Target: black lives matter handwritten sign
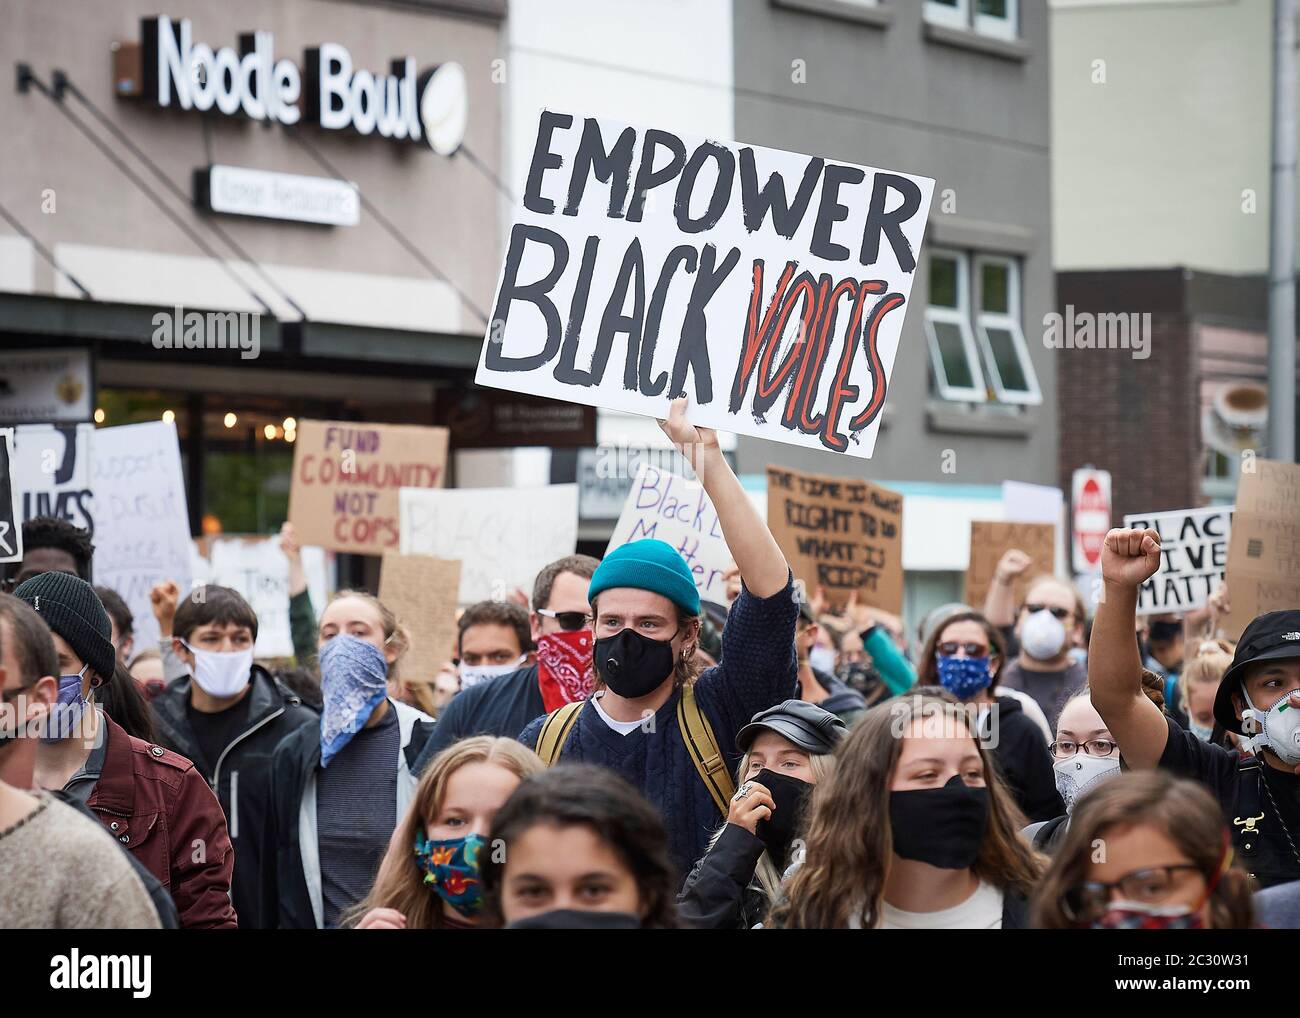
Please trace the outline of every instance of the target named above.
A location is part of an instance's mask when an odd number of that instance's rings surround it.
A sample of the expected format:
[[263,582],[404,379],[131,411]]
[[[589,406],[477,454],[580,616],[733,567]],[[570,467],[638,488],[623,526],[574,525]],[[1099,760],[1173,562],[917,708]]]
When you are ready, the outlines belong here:
[[543,110],[529,169],[512,229],[476,378],[478,384],[662,418],[672,397],[689,396],[692,423],[867,458],[874,447],[931,201],[934,180],[825,159]]

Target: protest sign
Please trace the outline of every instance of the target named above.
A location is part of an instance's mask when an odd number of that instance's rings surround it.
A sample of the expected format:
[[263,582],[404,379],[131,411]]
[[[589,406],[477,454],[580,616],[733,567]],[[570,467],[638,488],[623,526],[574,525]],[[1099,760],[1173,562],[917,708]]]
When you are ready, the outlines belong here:
[[1279,609],[1294,609],[1300,605],[1300,465],[1256,458],[1254,471],[1241,473],[1231,531],[1226,574],[1231,612],[1224,620],[1224,628],[1234,639],[1257,614]]
[[400,552],[462,561],[458,602],[466,604],[484,600],[503,600],[516,585],[530,592],[537,572],[546,564],[574,552],[577,534],[577,484],[562,484],[529,489],[489,488],[435,490],[404,488],[400,490]]
[[1157,572],[1140,587],[1137,608],[1138,615],[1186,611],[1203,606],[1225,576],[1233,511],[1232,507],[1210,507],[1157,513],[1131,514],[1124,516],[1124,528],[1155,529],[1160,535],[1161,563]]
[[437,488],[443,486],[447,459],[448,433],[446,428],[385,424],[304,420],[298,422],[288,516],[302,543],[345,552],[376,555],[398,546],[398,489],[403,488]]
[[44,516],[61,519],[86,530],[93,536],[95,531],[93,501],[89,477],[90,441],[96,429],[90,424],[74,425],[24,425],[14,428],[14,456],[11,462],[11,479],[18,493],[22,521]]
[[824,588],[831,604],[840,608],[855,590],[860,603],[901,615],[903,583],[902,556],[902,495],[866,481],[808,474],[795,470],[768,466],[768,524],[798,580],[803,581],[810,595],[818,585]]
[[734,563],[723,536],[717,513],[700,483],[690,481],[642,462],[609,542],[606,554],[623,544],[640,539],[655,538],[669,543],[683,556],[691,570],[702,599],[727,604],[724,576]]
[[23,558],[22,531],[18,492],[11,478],[11,466],[13,462],[14,438],[13,429],[0,429],[0,563],[17,562]]
[[1052,573],[1055,559],[1056,529],[1052,524],[975,520],[970,523],[970,557],[965,579],[965,603],[980,611],[1001,557],[1008,549],[1019,549],[1030,557],[1032,564],[1018,577],[1013,586],[1015,604],[1022,604],[1029,585],[1039,576]]
[[411,636],[411,647],[402,660],[401,671],[404,677],[431,679],[442,664],[455,656],[457,630],[456,613],[462,563],[424,555],[405,555],[390,551],[383,555],[378,598],[394,612]]
[[[257,659],[291,657],[294,653],[289,616],[289,561],[281,549],[278,537],[226,536],[207,539],[206,574],[203,581],[235,589],[247,600],[258,618],[258,633],[254,651]],[[332,584],[327,553],[321,547],[301,547],[301,560],[314,612],[318,617],[328,600]]]
[[687,394],[691,423],[864,458],[873,452],[935,182],[926,178],[755,146],[730,143],[542,110],[533,155],[509,239],[476,378],[478,384],[661,418],[667,417],[670,398]]
[[158,630],[148,595],[154,584],[166,579],[175,580],[182,592],[189,591],[191,559],[189,517],[176,428],[172,423],[159,421],[97,429],[91,436],[89,482],[93,497],[95,531],[94,582],[114,589],[133,612],[136,647],[157,645]]

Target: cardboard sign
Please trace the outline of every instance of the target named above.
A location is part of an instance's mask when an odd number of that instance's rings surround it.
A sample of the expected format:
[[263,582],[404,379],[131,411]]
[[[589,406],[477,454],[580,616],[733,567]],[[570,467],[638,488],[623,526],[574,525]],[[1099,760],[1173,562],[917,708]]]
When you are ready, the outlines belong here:
[[902,531],[903,495],[862,480],[807,474],[799,471],[768,466],[768,525],[799,580],[803,581],[809,594],[822,585],[831,603],[840,608],[855,590],[861,603],[901,615],[903,598]]
[[158,421],[95,430],[91,436],[89,482],[93,495],[95,532],[94,583],[112,588],[126,601],[134,616],[136,647],[157,646],[158,630],[148,596],[154,584],[168,578],[175,581],[182,592],[190,590],[191,551],[188,507],[176,430],[173,423]]
[[1254,472],[1241,474],[1232,524],[1226,572],[1231,613],[1224,621],[1224,627],[1235,639],[1250,621],[1259,614],[1278,609],[1294,609],[1300,606],[1300,465],[1257,458]]
[[1186,611],[1203,606],[1225,576],[1233,511],[1232,507],[1210,507],[1169,512],[1125,515],[1124,528],[1155,529],[1161,536],[1161,565],[1157,572],[1140,587],[1137,608],[1138,615]]
[[444,427],[302,420],[298,426],[288,515],[302,543],[344,552],[375,555],[398,548],[398,491],[402,488],[438,488],[444,484],[449,433]]
[[606,553],[626,543],[641,539],[656,538],[672,545],[690,565],[701,599],[726,604],[725,575],[733,565],[733,558],[723,536],[717,513],[701,485],[643,462],[638,471],[609,543]]
[[997,563],[1006,551],[1014,548],[1025,552],[1033,563],[1017,579],[1013,587],[1015,604],[1022,604],[1029,585],[1042,574],[1052,574],[1055,557],[1056,528],[1050,524],[991,521],[971,521],[970,557],[965,580],[965,603],[980,611],[996,571]]
[[0,563],[17,562],[23,558],[22,532],[18,492],[11,477],[14,449],[14,438],[13,429],[0,429]]
[[[258,633],[254,651],[257,659],[293,657],[294,653],[289,617],[289,561],[280,548],[278,537],[223,537],[207,540],[206,573],[202,581],[233,588],[247,600],[258,618]],[[327,603],[331,586],[327,553],[319,547],[302,547],[301,559],[313,608],[318,617]]]
[[490,488],[431,490],[402,488],[400,492],[401,554],[429,555],[461,562],[459,604],[468,604],[483,600],[503,600],[516,585],[530,593],[536,573],[550,562],[573,553],[576,545],[578,488],[574,483],[529,489]]
[[511,231],[476,378],[478,384],[665,419],[671,398],[687,394],[693,424],[866,458],[873,451],[930,205],[934,180],[761,147],[722,142],[542,110],[530,167]]
[[412,643],[400,666],[402,675],[411,678],[431,679],[442,664],[455,656],[457,629],[456,613],[462,563],[423,555],[405,555],[388,551],[383,556],[378,597],[398,617],[410,634]]

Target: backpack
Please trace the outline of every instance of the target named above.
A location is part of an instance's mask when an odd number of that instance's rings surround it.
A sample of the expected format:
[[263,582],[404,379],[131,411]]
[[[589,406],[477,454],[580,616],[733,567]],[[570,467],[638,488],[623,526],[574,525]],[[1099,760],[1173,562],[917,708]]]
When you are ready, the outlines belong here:
[[[696,769],[721,814],[726,817],[730,800],[735,791],[734,782],[716,742],[712,728],[699,707],[691,685],[684,685],[677,708],[678,726]],[[582,700],[566,704],[548,715],[539,734],[535,751],[547,767],[552,766],[559,760],[562,749],[586,702]]]

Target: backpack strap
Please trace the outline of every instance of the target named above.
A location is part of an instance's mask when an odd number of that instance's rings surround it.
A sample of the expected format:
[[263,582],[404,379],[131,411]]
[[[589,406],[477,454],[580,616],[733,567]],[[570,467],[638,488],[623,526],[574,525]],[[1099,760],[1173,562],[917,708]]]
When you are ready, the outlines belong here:
[[579,712],[585,704],[585,700],[578,700],[564,705],[549,714],[539,734],[535,751],[547,767],[551,766],[559,759],[562,748],[578,717]]
[[721,814],[725,817],[728,813],[730,800],[735,791],[734,782],[716,742],[713,731],[695,699],[693,685],[684,685],[677,708],[677,718],[682,737],[698,772]]

